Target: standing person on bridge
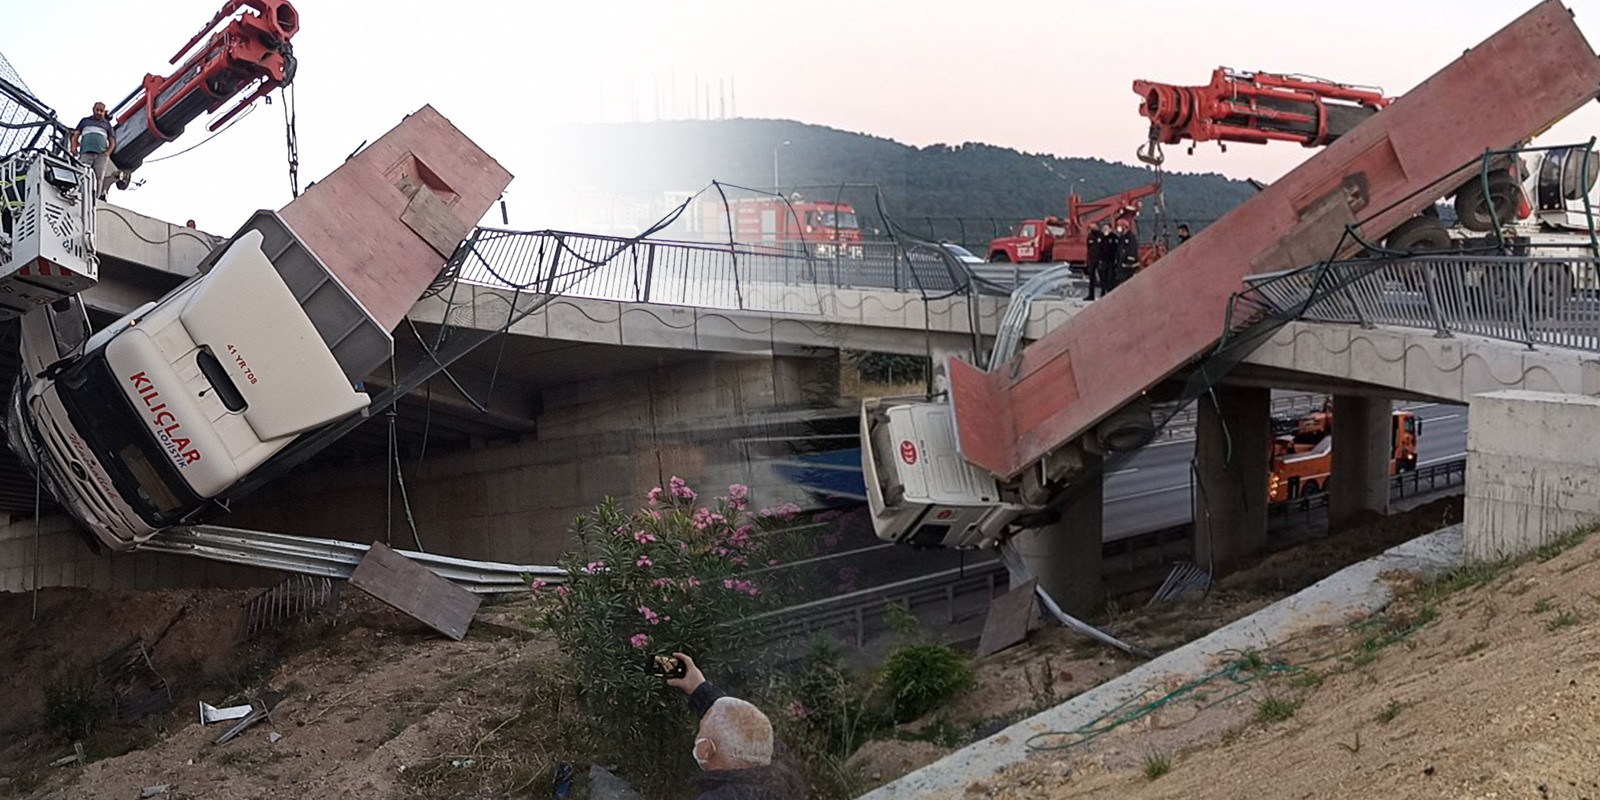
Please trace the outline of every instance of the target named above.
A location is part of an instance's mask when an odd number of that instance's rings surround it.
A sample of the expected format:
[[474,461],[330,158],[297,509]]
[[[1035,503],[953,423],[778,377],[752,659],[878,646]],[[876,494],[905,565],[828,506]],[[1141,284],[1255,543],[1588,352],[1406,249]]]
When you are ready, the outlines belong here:
[[1132,275],[1138,264],[1138,245],[1137,238],[1127,221],[1119,219],[1111,244],[1106,248],[1109,252],[1108,265],[1109,280],[1108,289],[1113,288]]
[[805,800],[808,788],[796,763],[785,747],[775,740],[771,723],[767,716],[752,704],[729,696],[707,680],[691,658],[683,653],[672,653],[686,667],[682,678],[668,678],[667,683],[688,693],[690,708],[701,717],[692,755],[703,770],[693,781],[698,792],[697,800]]
[[69,149],[80,163],[91,168],[95,178],[95,189],[98,199],[104,201],[106,197],[106,192],[116,171],[109,159],[116,143],[113,125],[104,102],[96,102],[92,109],[92,116],[83,118],[77,125],[69,141]]
[[1102,221],[1099,226],[1091,229],[1086,238],[1086,263],[1085,268],[1089,282],[1087,300],[1094,300],[1097,296],[1103,296],[1110,288],[1104,282],[1105,274],[1104,265],[1112,243],[1112,233],[1108,223]]

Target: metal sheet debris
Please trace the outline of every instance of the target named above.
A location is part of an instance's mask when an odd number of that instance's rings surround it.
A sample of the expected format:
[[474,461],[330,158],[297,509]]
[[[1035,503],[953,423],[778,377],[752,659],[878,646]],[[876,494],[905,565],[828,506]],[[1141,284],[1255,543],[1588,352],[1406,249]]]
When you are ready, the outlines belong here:
[[203,701],[199,701],[199,717],[202,725],[242,718],[250,713],[252,706],[247,704],[222,708],[215,707]]
[[463,638],[481,602],[480,597],[442,578],[380,542],[374,542],[349,579],[350,584],[370,594],[377,599],[413,617],[457,642]]

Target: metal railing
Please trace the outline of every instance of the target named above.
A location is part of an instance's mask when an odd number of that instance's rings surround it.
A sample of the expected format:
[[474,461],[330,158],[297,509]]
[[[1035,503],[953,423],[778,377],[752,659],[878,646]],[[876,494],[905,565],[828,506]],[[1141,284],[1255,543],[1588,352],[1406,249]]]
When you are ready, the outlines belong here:
[[[369,550],[369,546],[352,542],[229,528],[218,526],[202,525],[169,529],[141,545],[139,552],[154,552],[197,557],[217,561],[338,579],[347,579]],[[396,551],[450,581],[476,593],[491,594],[523,591],[528,586],[523,576],[532,575],[556,584],[565,579],[565,571],[558,567],[542,565],[520,565],[464,559],[406,550]]]
[[1322,322],[1399,326],[1431,330],[1441,337],[1464,334],[1515,342],[1532,348],[1537,345],[1600,352],[1600,303],[1594,292],[1600,288],[1600,260],[1587,255],[1529,257],[1432,255],[1399,259],[1332,262],[1286,272],[1250,277],[1246,281],[1282,311],[1306,304],[1299,318]]
[[458,253],[458,275],[466,282],[534,293],[619,301],[717,308],[817,313],[823,293],[832,288],[883,289],[937,296],[966,291],[974,282],[969,272],[944,247],[920,241],[836,243],[830,242],[698,242],[619,237],[552,231],[525,232],[480,227]]

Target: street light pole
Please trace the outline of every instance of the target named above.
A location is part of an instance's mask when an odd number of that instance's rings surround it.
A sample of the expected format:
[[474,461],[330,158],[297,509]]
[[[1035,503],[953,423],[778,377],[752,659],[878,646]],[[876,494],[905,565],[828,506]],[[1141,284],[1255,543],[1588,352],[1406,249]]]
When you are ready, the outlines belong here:
[[775,194],[781,194],[781,185],[779,182],[778,157],[779,151],[781,147],[790,146],[790,140],[785,140],[778,146],[774,147],[773,152],[773,185]]

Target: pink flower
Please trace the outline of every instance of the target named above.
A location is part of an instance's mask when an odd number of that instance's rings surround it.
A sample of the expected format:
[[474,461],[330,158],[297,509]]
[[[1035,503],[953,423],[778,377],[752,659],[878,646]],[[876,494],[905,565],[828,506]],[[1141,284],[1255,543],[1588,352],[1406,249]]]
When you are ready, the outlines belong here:
[[634,532],[633,537],[638,543],[643,544],[652,543],[657,541],[657,537],[655,535],[643,530]]
[[729,486],[729,503],[732,508],[742,510],[746,508],[748,500],[748,487],[742,484],[735,483]]
[[735,555],[731,558],[732,563],[738,566],[744,566],[748,564],[747,560],[742,556]]
[[584,571],[588,574],[594,574],[605,567],[604,561],[598,560],[597,561],[589,562]]
[[701,582],[697,578],[693,576],[689,576],[686,580],[688,585],[692,587],[701,585]]
[[649,623],[653,625],[657,624],[661,621],[657,613],[651,609],[645,606],[639,606],[638,610],[641,614]]
[[776,559],[769,559],[768,564],[770,566],[775,566],[779,564],[779,561]]
[[742,547],[748,544],[751,536],[754,530],[754,525],[748,524],[739,527],[729,539],[729,544],[735,547]]
[[670,585],[674,582],[671,578],[663,577],[662,578],[658,578],[652,581],[651,585],[658,588]]
[[822,540],[825,546],[829,548],[836,547],[842,539],[843,535],[841,532],[836,531],[823,535]]
[[569,587],[565,585],[558,585],[555,590],[557,594],[563,597],[569,595],[571,591]]
[[797,504],[790,502],[786,502],[773,509],[775,515],[787,521],[792,521],[801,512],[801,508]]
[[793,700],[788,707],[788,712],[791,717],[799,719],[803,719],[807,717],[813,712],[799,700]]
[[653,566],[653,562],[646,556],[640,555],[636,563],[636,566],[641,567],[649,567]]
[[653,506],[658,504],[661,499],[664,490],[660,487],[653,487],[647,495],[648,504]]
[[724,579],[723,584],[724,588],[748,594],[755,597],[759,592],[754,581],[734,579]]
[[692,500],[697,497],[697,493],[692,490],[682,478],[673,475],[669,483],[671,493],[676,497],[687,500]]
[[642,633],[637,633],[630,638],[630,642],[634,648],[644,648],[649,642],[649,635]]

